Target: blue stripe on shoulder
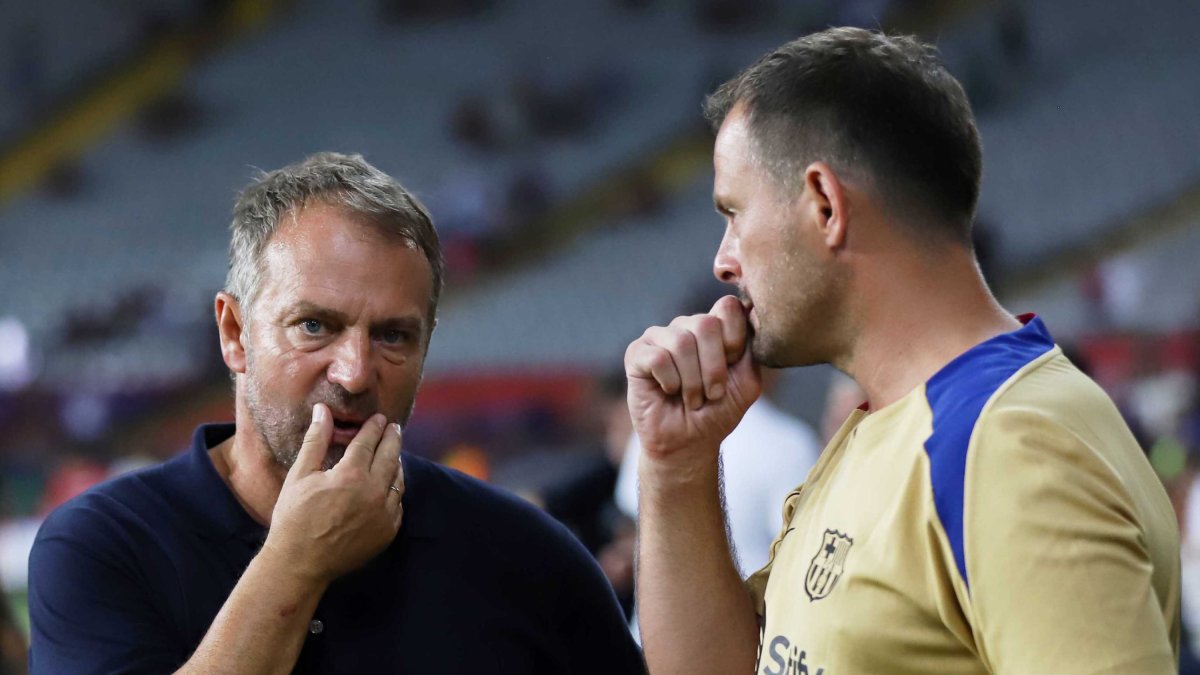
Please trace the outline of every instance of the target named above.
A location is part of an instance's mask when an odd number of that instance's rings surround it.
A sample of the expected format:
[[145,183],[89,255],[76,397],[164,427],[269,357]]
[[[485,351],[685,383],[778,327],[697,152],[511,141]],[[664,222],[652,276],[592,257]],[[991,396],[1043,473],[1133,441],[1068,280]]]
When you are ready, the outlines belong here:
[[1054,347],[1054,342],[1040,319],[1035,316],[1021,329],[995,337],[974,347],[949,363],[926,383],[926,397],[932,413],[932,432],[924,445],[930,462],[931,482],[936,510],[950,542],[957,566],[964,582],[969,588],[964,549],[963,514],[967,450],[975,425],[984,406],[993,394],[1021,368]]

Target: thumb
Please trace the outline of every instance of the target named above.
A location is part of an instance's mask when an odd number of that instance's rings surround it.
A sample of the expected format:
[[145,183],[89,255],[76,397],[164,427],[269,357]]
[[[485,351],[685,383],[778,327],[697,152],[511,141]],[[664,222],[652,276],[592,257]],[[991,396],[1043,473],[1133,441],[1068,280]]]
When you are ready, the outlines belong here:
[[327,407],[322,402],[313,406],[312,420],[289,474],[302,475],[320,470],[327,453],[333,430],[332,420]]

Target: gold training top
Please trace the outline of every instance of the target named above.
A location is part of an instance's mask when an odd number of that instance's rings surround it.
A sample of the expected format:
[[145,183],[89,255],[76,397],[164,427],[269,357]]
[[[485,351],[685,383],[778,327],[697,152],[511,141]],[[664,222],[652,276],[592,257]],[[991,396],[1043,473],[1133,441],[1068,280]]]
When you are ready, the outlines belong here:
[[976,345],[900,400],[876,412],[855,411],[827,447],[805,483],[786,499],[783,530],[772,546],[770,562],[747,580],[763,624],[756,673],[761,675],[1074,674],[1176,674],[1179,645],[1180,577],[1179,531],[1168,497],[1110,398],[1063,355],[1039,319],[1031,318],[1023,328]]

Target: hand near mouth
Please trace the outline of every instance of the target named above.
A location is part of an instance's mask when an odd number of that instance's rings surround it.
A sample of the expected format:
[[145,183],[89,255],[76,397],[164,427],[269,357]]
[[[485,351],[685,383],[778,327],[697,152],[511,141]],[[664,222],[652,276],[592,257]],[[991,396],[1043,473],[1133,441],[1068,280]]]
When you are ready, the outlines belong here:
[[648,457],[660,460],[679,452],[676,461],[690,462],[698,459],[703,463],[714,461],[721,442],[736,426],[761,391],[761,379],[748,347],[751,328],[747,320],[747,308],[732,295],[719,299],[708,313],[676,318],[666,327],[651,327],[627,349],[625,363],[629,384],[628,400],[633,423]]
[[334,416],[324,404],[315,404],[313,418],[298,455],[286,478],[272,515],[269,533],[263,548],[277,551],[299,572],[326,583],[361,566],[385,548],[395,537],[403,518],[404,476],[399,456],[403,444],[399,425],[387,423],[383,414],[376,414],[364,422],[350,441],[341,460],[327,471],[323,468],[330,445],[335,438]]

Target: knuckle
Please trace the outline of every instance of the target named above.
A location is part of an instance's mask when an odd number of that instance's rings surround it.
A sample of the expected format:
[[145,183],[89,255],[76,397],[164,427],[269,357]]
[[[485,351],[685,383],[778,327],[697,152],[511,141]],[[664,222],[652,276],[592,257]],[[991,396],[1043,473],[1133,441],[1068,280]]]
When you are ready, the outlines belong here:
[[641,355],[650,348],[643,338],[630,343],[625,352],[625,361],[627,365],[635,364]]
[[626,351],[626,360],[636,360],[639,356],[648,352],[653,352],[658,344],[655,336],[661,336],[662,327],[652,327],[645,332],[642,337],[630,343]]
[[637,354],[641,347],[641,340],[635,340],[628,345],[625,351],[624,359],[627,362],[631,361],[633,357]]
[[687,353],[694,350],[695,344],[693,333],[683,330],[673,331],[673,333],[669,339],[671,351],[678,353]]
[[718,317],[708,314],[698,315],[695,319],[695,328],[698,333],[710,335],[719,335],[722,331],[722,322]]
[[670,322],[669,327],[674,328],[685,326],[689,322],[692,317],[684,315],[682,316],[677,316]]
[[646,329],[642,336],[641,340],[645,342],[653,343],[656,337],[662,334],[666,329],[661,326],[655,325]]
[[651,370],[656,371],[668,368],[673,363],[670,355],[666,350],[659,349],[647,355],[647,364]]

